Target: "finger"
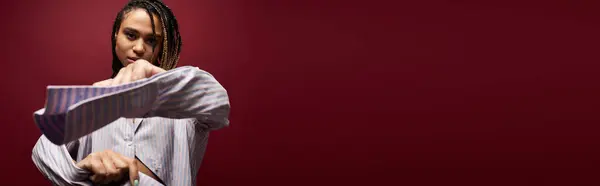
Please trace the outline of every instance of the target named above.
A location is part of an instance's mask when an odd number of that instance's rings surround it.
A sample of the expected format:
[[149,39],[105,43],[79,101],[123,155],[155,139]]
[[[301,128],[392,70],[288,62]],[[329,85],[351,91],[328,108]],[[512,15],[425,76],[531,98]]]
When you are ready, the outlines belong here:
[[113,79],[108,79],[106,80],[100,81],[93,84],[93,86],[107,86],[111,85]]
[[97,184],[101,182],[99,181],[102,180],[102,179],[98,177],[102,175],[93,174],[95,175],[93,175],[88,178],[93,182]]
[[115,167],[112,155],[107,153],[106,152],[102,159],[102,163],[103,163],[106,170],[106,173],[105,178],[103,181],[104,184],[109,183],[113,181],[116,181],[120,173],[120,171]]
[[141,78],[147,78],[162,72],[163,72],[167,71],[163,69],[154,65],[147,61],[142,59],[136,61],[136,65],[143,67],[143,68],[140,69],[144,72],[140,72],[140,76],[144,76]]
[[128,66],[125,70],[123,74],[123,78],[122,78],[120,83],[118,84],[123,84],[131,82],[131,78],[132,72],[135,67],[135,66],[133,63],[132,65]]
[[105,182],[106,178],[104,175],[95,174],[89,177],[89,178],[94,184],[95,185],[108,185],[106,181]]
[[99,155],[91,155],[89,160],[91,168],[91,172],[95,173],[94,174],[91,178],[92,181],[96,183],[101,183],[105,178],[106,173],[106,169],[105,169],[101,159],[97,156]]
[[112,158],[114,165],[118,171],[118,173],[116,177],[115,176],[115,181],[119,181],[122,180],[123,176],[128,173],[128,164],[124,158],[123,160],[123,156],[117,153],[110,151],[108,152]]
[[145,69],[147,73],[146,74],[145,73],[146,77],[150,77],[155,75],[159,73],[165,72],[167,71],[161,68],[150,64],[151,65],[148,65],[147,69]]
[[124,72],[126,67],[124,67],[120,69],[117,75],[116,77],[115,75],[115,77],[111,83],[111,85],[117,85],[121,84],[118,82],[121,82],[121,80],[123,77]]
[[149,65],[145,63],[137,63],[136,61],[136,65],[135,67],[132,71],[131,77],[132,77],[131,81],[136,81],[141,79],[146,78],[146,72],[145,68]]
[[132,186],[137,186],[139,183],[139,178],[137,164],[138,162],[134,159],[125,157],[125,158],[127,161],[129,166],[128,166],[130,181]]
[[76,162],[76,166],[82,169],[89,170],[91,170],[91,165],[90,167],[89,159],[87,158],[84,159],[78,162]]
[[111,151],[109,152],[108,152],[111,156],[115,166],[118,169],[126,169],[128,168],[128,164],[126,159],[122,158],[125,157],[117,153]]

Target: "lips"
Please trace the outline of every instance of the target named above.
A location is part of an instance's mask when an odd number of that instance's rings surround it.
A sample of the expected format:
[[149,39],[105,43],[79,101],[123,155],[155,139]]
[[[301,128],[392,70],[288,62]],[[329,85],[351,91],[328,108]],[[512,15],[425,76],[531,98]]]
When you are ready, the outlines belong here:
[[130,63],[133,63],[139,59],[140,58],[137,58],[127,57],[127,61]]

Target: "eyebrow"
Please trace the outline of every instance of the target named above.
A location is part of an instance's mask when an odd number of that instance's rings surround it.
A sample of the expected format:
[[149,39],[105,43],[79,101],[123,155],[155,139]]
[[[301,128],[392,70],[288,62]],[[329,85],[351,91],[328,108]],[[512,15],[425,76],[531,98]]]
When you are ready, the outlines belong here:
[[[130,27],[126,27],[125,26],[124,31],[130,32],[134,32],[135,34],[139,34],[140,32],[136,29]],[[153,36],[157,38],[162,38],[162,37],[161,33],[156,33],[158,34],[150,34],[147,36]]]

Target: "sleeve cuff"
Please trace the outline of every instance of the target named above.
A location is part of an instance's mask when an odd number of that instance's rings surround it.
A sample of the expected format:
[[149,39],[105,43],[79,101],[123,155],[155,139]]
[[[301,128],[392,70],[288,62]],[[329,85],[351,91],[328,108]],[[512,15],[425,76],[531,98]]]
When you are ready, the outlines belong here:
[[69,155],[68,157],[69,152],[67,150],[65,146],[61,146],[61,151],[62,149],[66,155],[67,153],[67,156],[63,156],[68,163],[67,169],[65,169],[66,173],[65,175],[68,175],[70,178],[70,180],[74,180],[81,181],[88,179],[88,178],[92,173],[89,171],[81,168],[77,166],[73,160]]

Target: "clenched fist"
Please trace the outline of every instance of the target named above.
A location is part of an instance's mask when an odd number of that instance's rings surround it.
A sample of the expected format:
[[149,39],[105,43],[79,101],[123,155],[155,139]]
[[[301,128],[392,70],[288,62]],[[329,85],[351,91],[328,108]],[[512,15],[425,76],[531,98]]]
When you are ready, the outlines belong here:
[[138,180],[138,162],[134,158],[130,158],[119,154],[110,150],[104,150],[106,151],[91,153],[87,157],[76,164],[80,168],[87,170],[93,173],[93,174],[90,178],[94,183],[99,184],[105,184],[122,181],[125,175],[129,175],[129,179],[132,185],[135,185],[135,181]]
[[158,181],[160,180],[141,162],[134,158],[130,158],[109,150],[89,154],[86,158],[77,163],[76,166],[89,171],[92,172],[92,176],[90,176],[90,180],[96,184],[101,184],[118,183],[129,179],[132,186],[137,186],[137,182],[139,179],[138,171],[139,171],[149,176]]
[[123,84],[150,77],[159,73],[167,71],[159,67],[153,65],[144,59],[140,59],[125,67],[121,68],[117,75],[113,79],[109,79],[94,83],[93,86],[105,86],[118,85]]

